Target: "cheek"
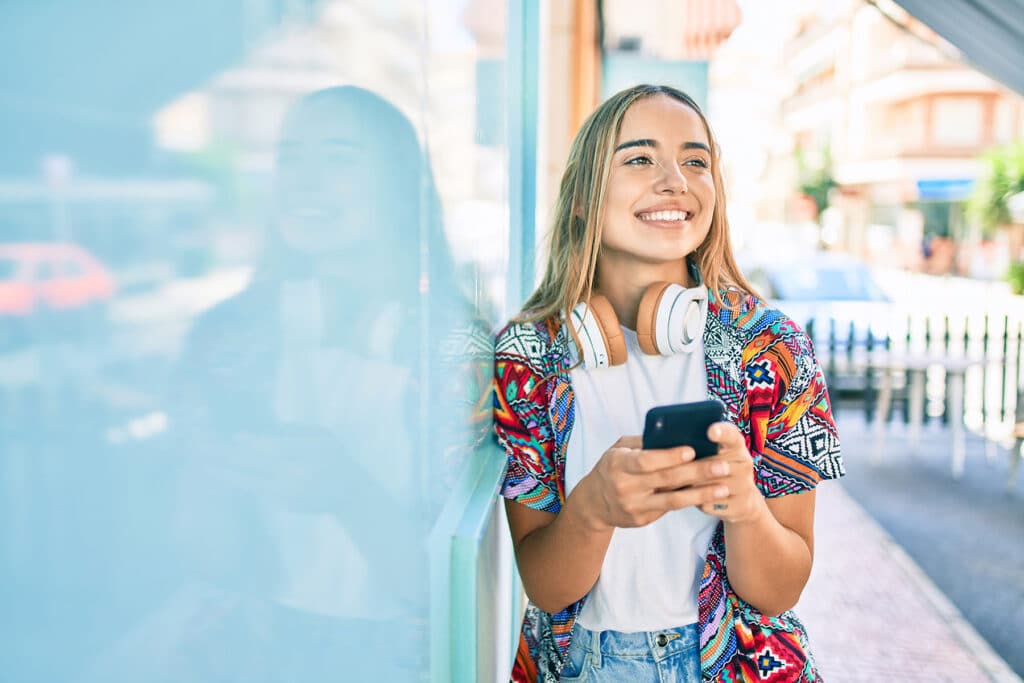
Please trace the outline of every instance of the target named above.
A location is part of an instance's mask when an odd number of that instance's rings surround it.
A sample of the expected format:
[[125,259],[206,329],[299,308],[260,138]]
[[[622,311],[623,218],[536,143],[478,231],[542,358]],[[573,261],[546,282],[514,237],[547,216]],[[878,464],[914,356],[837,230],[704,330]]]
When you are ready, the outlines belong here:
[[715,209],[716,201],[716,192],[713,179],[708,173],[695,179],[690,185],[691,191],[699,193],[699,197],[704,207],[709,210]]
[[609,183],[604,203],[606,217],[611,216],[617,213],[628,210],[631,193],[627,183],[620,181],[614,181]]

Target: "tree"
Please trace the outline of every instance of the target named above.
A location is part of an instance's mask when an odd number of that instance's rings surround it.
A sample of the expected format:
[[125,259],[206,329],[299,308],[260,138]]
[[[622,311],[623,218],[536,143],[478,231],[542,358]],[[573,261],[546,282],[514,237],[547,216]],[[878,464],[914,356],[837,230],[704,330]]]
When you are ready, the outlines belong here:
[[815,203],[817,219],[820,223],[822,213],[829,205],[829,193],[837,184],[831,173],[831,162],[830,149],[826,146],[823,151],[820,165],[810,165],[801,149],[797,149],[796,156],[799,173],[799,189],[800,193],[812,199]]
[[1012,143],[991,149],[984,153],[981,158],[983,170],[968,201],[968,214],[973,220],[977,221],[982,230],[982,236],[987,239],[991,238],[999,228],[1012,224],[1008,203],[1009,198],[1013,195],[1024,191],[1024,139]]

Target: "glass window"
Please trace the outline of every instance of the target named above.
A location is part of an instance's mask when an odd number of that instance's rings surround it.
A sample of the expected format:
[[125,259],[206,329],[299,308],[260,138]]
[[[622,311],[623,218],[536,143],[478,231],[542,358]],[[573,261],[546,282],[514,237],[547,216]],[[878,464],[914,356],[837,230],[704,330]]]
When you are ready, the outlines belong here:
[[[0,360],[0,582],[5,587],[0,625],[5,673],[14,680],[80,681],[449,681],[452,653],[479,656],[451,642],[453,603],[477,600],[451,581],[452,540],[478,475],[478,449],[490,442],[491,333],[506,299],[510,216],[505,1],[315,0],[288,2],[93,4],[60,0],[0,5],[0,60],[23,67],[8,74],[0,108],[0,224],[18,224],[20,241],[75,245],[89,256],[83,277],[48,288],[46,314]],[[10,260],[0,262],[0,277],[13,272]]]

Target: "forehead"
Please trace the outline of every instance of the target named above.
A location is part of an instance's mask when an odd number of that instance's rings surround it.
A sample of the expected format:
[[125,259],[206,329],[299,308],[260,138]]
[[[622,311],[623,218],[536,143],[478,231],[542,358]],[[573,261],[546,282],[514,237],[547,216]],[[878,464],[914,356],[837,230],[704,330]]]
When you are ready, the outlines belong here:
[[679,143],[687,141],[701,142],[710,145],[703,121],[696,111],[682,102],[666,95],[655,95],[634,102],[625,113],[620,129],[618,142],[635,139],[649,138],[670,143]]

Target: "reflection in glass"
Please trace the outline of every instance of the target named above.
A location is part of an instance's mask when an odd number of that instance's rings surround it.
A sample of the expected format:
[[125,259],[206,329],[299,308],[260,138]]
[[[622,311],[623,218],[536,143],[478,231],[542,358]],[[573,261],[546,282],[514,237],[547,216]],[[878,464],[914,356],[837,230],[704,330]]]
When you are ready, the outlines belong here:
[[[15,571],[29,597],[45,594],[47,580],[70,577],[77,584],[62,587],[63,603],[15,605],[18,618],[68,620],[91,633],[55,675],[77,681],[318,680],[344,672],[344,680],[429,680],[430,620],[428,541],[433,524],[474,444],[487,432],[486,424],[469,420],[489,382],[489,336],[453,278],[456,271],[443,236],[440,204],[426,156],[409,121],[393,105],[368,90],[345,85],[302,96],[288,111],[279,138],[270,227],[261,255],[245,288],[195,317],[165,382],[151,413],[107,434],[106,448],[94,442],[106,420],[96,415],[78,415],[86,458],[70,467],[89,467],[84,494],[97,505],[74,524],[57,517],[35,517],[31,527],[60,533],[35,547],[59,553],[35,562],[93,562],[70,572],[50,567],[39,580]],[[42,458],[28,467],[64,495],[72,491],[74,480],[58,474],[75,443],[34,434],[29,451]],[[139,461],[125,464],[108,444],[148,431],[142,445],[130,451]],[[39,623],[29,625],[22,647],[45,648]]]
[[440,356],[472,316],[450,276],[454,271],[440,232],[439,204],[426,160],[411,125],[394,107],[367,90],[340,86],[303,97],[286,116],[278,149],[274,226],[249,288],[200,316],[188,338],[170,413],[176,454],[181,458],[175,526],[185,582],[149,619],[201,619],[210,630],[173,643],[171,660],[156,670],[179,670],[178,676],[224,652],[258,651],[230,667],[236,680],[311,680],[343,666],[353,679],[426,680],[429,605],[426,538],[442,502],[443,479],[457,475],[465,444],[457,443],[456,405],[445,387],[458,387],[459,358]]

